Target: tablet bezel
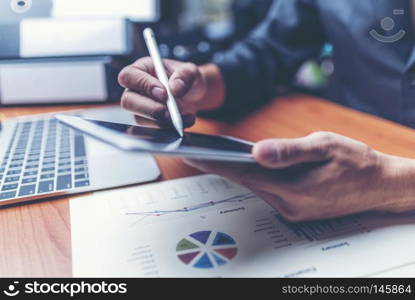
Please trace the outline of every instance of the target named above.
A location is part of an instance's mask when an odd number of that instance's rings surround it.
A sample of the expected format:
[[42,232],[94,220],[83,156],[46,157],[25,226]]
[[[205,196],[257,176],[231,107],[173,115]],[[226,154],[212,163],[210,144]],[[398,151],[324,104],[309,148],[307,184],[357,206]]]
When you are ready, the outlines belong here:
[[[148,146],[150,143],[104,127],[94,123],[93,120],[89,120],[82,117],[67,115],[56,115],[56,117],[59,121],[72,128],[119,149],[124,151],[135,152],[147,152],[160,155],[177,156],[187,158],[205,160],[225,161],[236,162],[255,163],[254,157],[250,154],[225,150],[224,151],[208,149],[204,150],[200,148],[185,147],[175,150],[162,150],[153,148]],[[219,137],[241,143],[247,144],[253,147],[253,143],[232,137],[226,136],[219,136]]]

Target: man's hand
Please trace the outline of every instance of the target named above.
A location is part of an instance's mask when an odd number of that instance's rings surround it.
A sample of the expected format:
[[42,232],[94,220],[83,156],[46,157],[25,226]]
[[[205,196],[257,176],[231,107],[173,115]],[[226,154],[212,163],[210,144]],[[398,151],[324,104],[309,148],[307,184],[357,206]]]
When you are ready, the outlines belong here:
[[303,221],[336,217],[362,212],[373,211],[400,212],[414,209],[413,178],[415,167],[413,160],[389,156],[373,150],[363,143],[336,134],[320,132],[300,139],[279,139],[262,141],[256,144],[253,153],[258,165],[242,164],[229,164],[198,161],[188,161],[189,164],[205,172],[218,174],[240,183],[250,188],[277,210],[287,219],[291,221]]
[[[222,104],[224,91],[223,82],[220,72],[216,66],[212,65],[208,65],[200,67],[190,63],[184,63],[171,60],[164,60],[163,62],[169,77],[169,86],[174,97],[176,98],[178,106],[182,114],[183,122],[185,127],[189,127],[193,125],[195,121],[195,114],[201,110],[217,109]],[[145,57],[128,66],[121,71],[119,75],[119,82],[126,90],[123,95],[121,100],[121,104],[123,108],[143,117],[152,119],[167,124],[171,122],[166,104],[167,96],[167,92],[164,86],[157,78],[154,66],[150,57]]]

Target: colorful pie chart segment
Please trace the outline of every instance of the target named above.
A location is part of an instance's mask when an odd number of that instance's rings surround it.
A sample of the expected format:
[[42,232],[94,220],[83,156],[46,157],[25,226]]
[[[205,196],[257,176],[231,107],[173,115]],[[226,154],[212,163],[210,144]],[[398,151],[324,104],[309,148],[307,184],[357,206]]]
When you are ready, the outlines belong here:
[[200,231],[191,234],[178,242],[176,249],[178,259],[183,263],[197,269],[211,269],[223,266],[227,264],[236,257],[238,250],[236,242],[231,236],[223,232],[205,231]]
[[211,231],[200,231],[202,232],[197,232],[190,235],[193,238],[197,240],[203,244],[206,244],[211,234]]
[[237,252],[237,248],[227,248],[225,249],[215,249],[215,251],[225,257],[230,260],[234,258],[236,256]]
[[218,232],[213,242],[213,246],[226,245],[234,245],[236,244],[233,238],[228,235],[224,233]]
[[182,239],[178,244],[176,248],[176,252],[177,251],[189,250],[198,248],[200,247],[190,241],[186,239]]
[[178,255],[179,258],[183,263],[188,264],[201,252],[199,250],[198,252],[194,252],[186,254]]

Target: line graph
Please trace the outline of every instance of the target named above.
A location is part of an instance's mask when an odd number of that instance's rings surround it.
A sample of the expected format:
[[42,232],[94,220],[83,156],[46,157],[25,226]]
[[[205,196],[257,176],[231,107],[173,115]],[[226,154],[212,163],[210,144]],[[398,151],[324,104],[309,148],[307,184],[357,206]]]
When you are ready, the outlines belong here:
[[156,210],[152,211],[134,212],[126,212],[126,215],[132,216],[153,217],[158,217],[172,214],[181,213],[187,213],[192,212],[206,208],[220,205],[226,203],[230,203],[241,202],[256,198],[258,197],[253,193],[247,193],[245,194],[237,195],[229,198],[217,201],[211,201],[177,209],[167,210]]

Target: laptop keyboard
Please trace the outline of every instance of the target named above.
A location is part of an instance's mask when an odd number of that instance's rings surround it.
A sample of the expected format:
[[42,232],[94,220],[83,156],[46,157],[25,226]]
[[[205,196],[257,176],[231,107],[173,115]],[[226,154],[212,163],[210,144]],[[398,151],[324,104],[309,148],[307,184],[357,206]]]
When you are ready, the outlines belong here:
[[26,121],[17,123],[12,137],[0,166],[0,200],[4,200],[23,197],[27,197],[90,186],[84,136],[59,123],[56,119],[40,119],[42,120]]

